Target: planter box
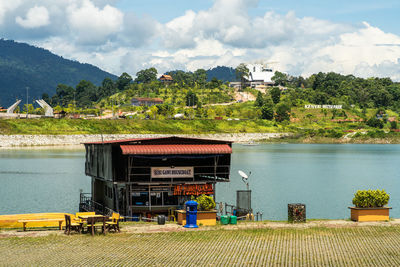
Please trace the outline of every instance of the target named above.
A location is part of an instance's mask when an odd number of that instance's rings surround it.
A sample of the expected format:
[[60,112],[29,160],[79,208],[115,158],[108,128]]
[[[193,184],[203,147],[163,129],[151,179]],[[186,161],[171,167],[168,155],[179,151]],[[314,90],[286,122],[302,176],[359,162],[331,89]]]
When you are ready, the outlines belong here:
[[389,221],[389,211],[391,207],[368,208],[367,208],[348,207],[351,211],[351,220],[360,222],[375,221]]
[[[201,225],[199,224],[206,225],[216,225],[216,215],[217,211],[215,210],[211,210],[213,211],[197,211],[197,225]],[[177,210],[177,218],[178,224],[182,225],[186,225],[186,211],[184,210]]]

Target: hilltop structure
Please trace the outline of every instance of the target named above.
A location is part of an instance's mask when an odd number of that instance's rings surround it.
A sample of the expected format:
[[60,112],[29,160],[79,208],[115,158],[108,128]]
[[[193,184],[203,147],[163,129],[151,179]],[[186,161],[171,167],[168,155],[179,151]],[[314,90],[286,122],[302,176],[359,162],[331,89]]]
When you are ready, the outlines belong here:
[[[265,67],[263,64],[247,64],[246,67],[247,67],[249,71],[249,75],[245,77],[246,81],[244,85],[247,87],[265,89],[266,86],[270,86],[274,85],[274,81],[273,83],[272,78],[273,77],[275,73],[274,73],[273,69]],[[241,89],[242,83],[240,82],[232,82],[231,81],[230,86],[239,89]]]
[[252,88],[256,87],[258,85],[272,85],[275,83],[271,80],[274,75],[274,71],[270,68],[266,68],[263,64],[247,64],[247,68],[249,69],[249,75],[247,78],[247,80]]

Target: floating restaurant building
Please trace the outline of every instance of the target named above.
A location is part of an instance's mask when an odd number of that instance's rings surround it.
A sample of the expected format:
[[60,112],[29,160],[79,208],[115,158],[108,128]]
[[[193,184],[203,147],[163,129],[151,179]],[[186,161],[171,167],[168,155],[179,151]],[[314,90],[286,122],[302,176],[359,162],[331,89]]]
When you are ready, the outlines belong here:
[[[167,213],[169,208],[181,208],[190,197],[203,194],[215,196],[215,187],[217,182],[229,182],[232,147],[232,142],[224,141],[176,137],[164,137],[166,138],[132,139],[89,143],[85,143],[86,154],[85,173],[92,178],[91,195],[85,198],[95,205],[102,206],[127,216]],[[81,196],[81,205],[88,204]]]

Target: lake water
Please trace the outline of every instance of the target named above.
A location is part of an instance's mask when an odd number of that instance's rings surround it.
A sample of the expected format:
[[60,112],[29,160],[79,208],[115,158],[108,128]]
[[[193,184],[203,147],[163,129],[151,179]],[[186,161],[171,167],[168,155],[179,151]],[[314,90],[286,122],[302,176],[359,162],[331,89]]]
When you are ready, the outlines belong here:
[[[389,205],[393,207],[390,216],[400,218],[400,145],[352,145],[268,144],[256,146],[244,146],[236,143],[233,148],[231,178],[231,182],[218,184],[216,200],[236,204],[236,190],[244,190],[245,186],[237,172],[239,169],[251,174],[249,179],[252,192],[252,205],[254,210],[263,212],[263,219],[276,220],[287,220],[287,203],[305,203],[307,208],[307,218],[343,219],[349,217],[349,209],[354,193],[359,189],[385,189],[391,196]],[[35,150],[18,149],[20,150],[0,150],[0,214],[7,214],[41,212],[76,212],[78,208],[79,190],[90,193],[90,178],[84,175],[84,151],[67,149]]]

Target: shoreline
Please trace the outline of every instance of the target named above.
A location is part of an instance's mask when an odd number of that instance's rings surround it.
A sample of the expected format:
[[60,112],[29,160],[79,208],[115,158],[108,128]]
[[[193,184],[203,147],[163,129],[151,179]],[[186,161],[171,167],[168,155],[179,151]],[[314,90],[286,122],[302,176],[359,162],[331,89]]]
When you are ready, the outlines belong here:
[[400,144],[400,139],[378,138],[337,138],[315,137],[296,138],[293,133],[233,133],[229,134],[225,133],[215,133],[211,134],[102,134],[87,134],[65,135],[0,135],[0,149],[78,149],[83,149],[83,143],[129,139],[152,138],[167,137],[174,136],[192,138],[210,139],[227,141],[231,141],[238,144]]
[[220,140],[231,141],[237,143],[248,143],[262,140],[267,141],[271,139],[279,139],[291,136],[291,133],[234,133],[230,134],[102,134],[89,134],[67,135],[0,135],[0,149],[15,148],[21,148],[44,147],[48,148],[69,147],[73,147],[77,148],[82,147],[82,143],[117,140],[125,139],[148,138],[153,138],[175,136],[193,138],[199,138]]

